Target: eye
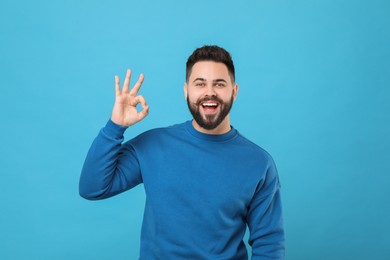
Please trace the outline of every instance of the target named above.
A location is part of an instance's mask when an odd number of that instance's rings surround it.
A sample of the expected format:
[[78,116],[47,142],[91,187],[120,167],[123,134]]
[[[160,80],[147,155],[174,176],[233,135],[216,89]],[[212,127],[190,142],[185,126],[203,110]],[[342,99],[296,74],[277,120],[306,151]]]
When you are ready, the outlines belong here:
[[197,82],[196,84],[195,82],[195,86],[200,87],[204,87],[206,84],[202,82]]
[[219,88],[221,88],[225,87],[225,84],[220,82],[218,83],[216,83],[215,86]]

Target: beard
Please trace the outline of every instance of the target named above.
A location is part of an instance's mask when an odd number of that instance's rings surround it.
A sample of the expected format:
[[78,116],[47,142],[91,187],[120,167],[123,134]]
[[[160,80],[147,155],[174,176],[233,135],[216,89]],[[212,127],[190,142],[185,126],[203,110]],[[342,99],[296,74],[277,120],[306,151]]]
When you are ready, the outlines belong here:
[[[194,119],[198,125],[207,130],[212,130],[219,126],[220,124],[226,117],[229,113],[231,109],[234,100],[233,94],[229,102],[225,102],[219,98],[215,96],[207,97],[200,99],[196,102],[191,102],[187,96],[187,104],[190,111]],[[220,107],[220,111],[216,114],[208,115],[207,114],[203,116],[200,112],[201,103],[206,101],[215,101],[218,103],[218,107]]]

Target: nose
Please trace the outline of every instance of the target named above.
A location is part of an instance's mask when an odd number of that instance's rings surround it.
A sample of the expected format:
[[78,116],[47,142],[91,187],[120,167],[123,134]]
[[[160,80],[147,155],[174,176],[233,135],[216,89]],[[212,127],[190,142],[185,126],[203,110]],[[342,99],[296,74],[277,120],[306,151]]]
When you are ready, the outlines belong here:
[[211,84],[209,84],[206,89],[206,91],[205,95],[208,96],[217,96],[217,94],[213,85]]

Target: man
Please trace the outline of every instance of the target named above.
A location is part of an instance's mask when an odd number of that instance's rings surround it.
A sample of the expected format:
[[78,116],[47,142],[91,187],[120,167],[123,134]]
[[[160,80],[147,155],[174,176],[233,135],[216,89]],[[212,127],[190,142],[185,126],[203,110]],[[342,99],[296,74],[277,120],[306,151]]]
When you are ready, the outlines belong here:
[[[131,71],[127,71],[124,83],[121,90],[119,76],[115,77],[116,98],[111,118],[93,142],[86,159],[80,179],[80,196],[93,200],[108,198],[143,183],[146,194],[146,201],[141,238],[140,259],[249,259],[243,239],[247,225],[250,231],[249,243],[252,248],[252,259],[284,259],[284,234],[281,209],[280,186],[276,168],[271,156],[259,147],[245,138],[230,125],[229,113],[238,91],[238,86],[235,82],[234,66],[230,54],[225,50],[217,46],[205,46],[195,50],[188,59],[184,92],[193,120],[168,127],[148,131],[123,144],[124,131],[147,116],[149,107],[142,96],[137,95],[144,78],[142,74],[132,89],[129,88]],[[136,104],[141,104],[143,110],[137,111]]]

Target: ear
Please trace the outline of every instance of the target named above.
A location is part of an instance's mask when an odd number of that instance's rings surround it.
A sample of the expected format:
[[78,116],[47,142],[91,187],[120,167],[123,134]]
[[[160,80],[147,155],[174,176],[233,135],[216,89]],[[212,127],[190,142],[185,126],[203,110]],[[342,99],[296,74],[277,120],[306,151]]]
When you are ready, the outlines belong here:
[[233,89],[233,96],[235,102],[238,92],[239,88],[238,84],[234,84]]
[[184,96],[185,100],[187,100],[188,92],[188,87],[186,81],[184,84]]

